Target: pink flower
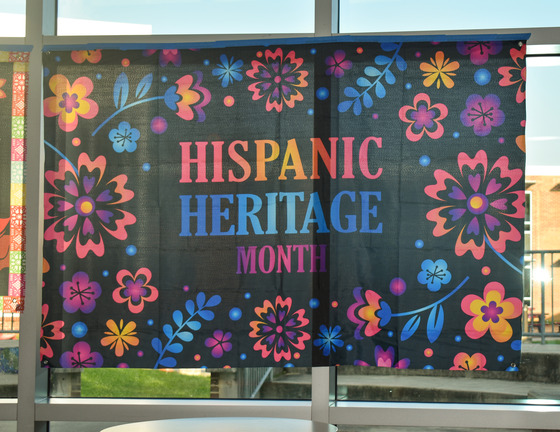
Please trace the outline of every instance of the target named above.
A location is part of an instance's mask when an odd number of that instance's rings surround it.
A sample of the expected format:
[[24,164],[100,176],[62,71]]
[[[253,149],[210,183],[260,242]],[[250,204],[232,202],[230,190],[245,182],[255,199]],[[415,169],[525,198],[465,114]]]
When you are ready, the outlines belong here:
[[120,286],[114,290],[112,296],[114,301],[118,303],[123,303],[128,302],[128,307],[131,313],[139,313],[143,311],[144,307],[144,302],[154,302],[158,297],[158,291],[156,287],[149,285],[152,275],[151,271],[147,268],[143,267],[138,270],[134,276],[127,270],[120,270],[115,277]]
[[381,300],[381,296],[372,290],[366,290],[363,295],[361,287],[356,287],[353,292],[356,302],[351,305],[346,313],[349,320],[358,325],[354,333],[354,337],[359,340],[363,338],[361,331],[365,325],[364,336],[371,337],[378,333],[391,319],[391,308],[386,302]]
[[475,94],[468,96],[466,103],[466,109],[461,112],[460,119],[464,126],[473,128],[475,135],[480,136],[486,136],[490,134],[492,127],[497,127],[502,125],[505,120],[505,115],[503,111],[499,109],[501,102],[498,96],[491,94],[484,97]]
[[211,355],[215,358],[221,358],[225,352],[231,351],[233,346],[229,341],[232,337],[232,332],[227,332],[225,333],[221,330],[215,330],[212,337],[205,339],[205,346],[212,348]]
[[93,64],[97,63],[101,60],[102,56],[102,49],[97,49],[93,50],[89,50],[71,51],[71,57],[73,61],[79,64],[83,63],[87,60],[88,62]]
[[344,75],[345,71],[351,69],[353,63],[349,60],[345,60],[345,52],[342,50],[335,51],[333,56],[327,57],[325,61],[328,67],[326,71],[326,75],[329,76],[333,75],[337,78],[340,78]]
[[500,86],[505,86],[518,85],[518,88],[516,96],[516,103],[522,103],[525,99],[526,73],[525,59],[526,51],[526,43],[519,49],[512,48],[510,51],[510,55],[515,64],[513,67],[506,66],[498,68],[498,72],[502,75],[502,79],[498,82]]
[[444,129],[440,121],[447,117],[448,113],[447,107],[443,103],[438,103],[431,105],[430,97],[424,93],[420,93],[415,96],[413,102],[414,106],[403,106],[399,111],[399,117],[404,123],[410,123],[406,131],[406,136],[408,140],[415,142],[419,141],[425,133],[432,139],[438,139],[443,135]]
[[[395,353],[394,348],[390,346],[386,351],[381,348],[381,346],[376,346],[374,352],[375,366],[389,368],[393,367],[397,369],[406,369],[410,364],[410,359],[404,358],[395,363]],[[361,360],[356,360],[354,363],[355,366],[370,366],[370,364]]]
[[64,298],[63,307],[66,312],[73,313],[79,310],[84,313],[91,313],[95,308],[96,304],[96,300],[101,294],[101,288],[98,282],[88,280],[89,276],[85,273],[80,271],[74,274],[71,281],[66,281],[62,283],[59,289],[60,295]]
[[167,106],[172,110],[180,117],[189,121],[195,119],[195,112],[198,116],[197,121],[202,123],[205,119],[205,113],[203,109],[211,100],[211,94],[209,90],[201,86],[203,74],[196,70],[192,75],[186,75],[177,80],[175,85],[171,86],[166,92],[164,96],[164,100]]
[[500,41],[483,42],[477,41],[471,41],[469,42],[458,42],[457,45],[458,52],[464,55],[469,55],[472,63],[476,65],[480,65],[484,64],[488,61],[489,55],[494,55],[499,53],[502,49],[502,42]]
[[487,361],[485,356],[480,353],[476,353],[471,356],[464,352],[461,352],[456,355],[454,359],[454,366],[449,369],[452,370],[457,370],[473,371],[475,370],[484,371],[488,370],[484,367]]
[[49,307],[47,303],[42,306],[42,325],[40,335],[41,344],[40,349],[40,356],[41,360],[45,357],[51,358],[53,355],[53,351],[49,343],[49,340],[60,340],[64,339],[65,335],[61,330],[64,325],[64,321],[60,320],[46,323]]
[[68,351],[63,353],[60,359],[60,365],[64,368],[98,368],[102,366],[103,362],[103,357],[97,352],[92,352],[90,345],[86,342],[81,341],[75,344],[72,351]]

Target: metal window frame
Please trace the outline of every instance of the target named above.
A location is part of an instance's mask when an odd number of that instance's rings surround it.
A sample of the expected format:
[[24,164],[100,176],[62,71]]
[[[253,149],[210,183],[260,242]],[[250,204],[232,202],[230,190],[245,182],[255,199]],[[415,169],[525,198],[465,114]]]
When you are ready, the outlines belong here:
[[[255,416],[309,419],[336,424],[371,426],[463,427],[549,429],[560,430],[560,405],[546,405],[545,400],[529,405],[500,405],[425,403],[390,403],[335,401],[336,372],[334,367],[316,367],[312,369],[312,396],[310,401],[189,400],[103,399],[49,399],[47,392],[48,371],[39,367],[39,345],[41,321],[41,298],[43,207],[42,85],[42,73],[41,52],[44,45],[156,43],[185,43],[230,40],[294,37],[320,37],[338,34],[338,0],[315,0],[315,30],[314,34],[208,35],[64,37],[56,35],[56,0],[26,0],[26,38],[0,38],[0,44],[13,45],[33,45],[29,66],[30,75],[27,126],[27,243],[26,304],[21,319],[18,399],[0,399],[0,421],[17,421],[17,432],[46,432],[50,421],[103,421],[126,422],[167,418],[225,416]],[[529,28],[474,30],[458,30],[406,33],[411,35],[450,34],[531,33],[529,52],[541,54],[554,54],[560,52],[560,27],[535,29]],[[393,33],[368,33],[368,35],[390,35]]]

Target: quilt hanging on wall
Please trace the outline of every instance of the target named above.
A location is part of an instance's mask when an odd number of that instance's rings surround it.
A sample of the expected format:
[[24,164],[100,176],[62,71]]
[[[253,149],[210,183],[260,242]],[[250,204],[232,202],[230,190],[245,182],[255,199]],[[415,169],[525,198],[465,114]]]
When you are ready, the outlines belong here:
[[80,49],[44,52],[45,187],[43,321],[41,360],[46,367],[136,367],[151,368],[350,365],[467,370],[515,370],[520,359],[524,200],[525,58],[526,36],[486,37],[482,40],[451,40],[441,41],[350,39],[287,40],[161,49]]

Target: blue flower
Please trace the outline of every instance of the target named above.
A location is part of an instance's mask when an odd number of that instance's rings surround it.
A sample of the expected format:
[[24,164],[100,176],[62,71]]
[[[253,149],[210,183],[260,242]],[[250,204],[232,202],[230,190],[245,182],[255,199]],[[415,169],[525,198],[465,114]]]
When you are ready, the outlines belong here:
[[220,57],[221,64],[218,64],[217,68],[213,69],[212,74],[222,80],[221,84],[224,88],[231,84],[235,81],[241,81],[243,76],[240,72],[243,64],[243,60],[238,60],[234,62],[234,57],[228,60],[227,56],[223,53]]
[[122,153],[123,151],[134,152],[137,147],[137,141],[140,136],[140,132],[136,129],[131,127],[129,123],[124,121],[119,124],[118,129],[112,129],[109,134],[109,138],[113,143],[113,149],[118,153]]
[[417,277],[418,282],[426,286],[430,291],[435,292],[440,290],[442,284],[446,284],[450,282],[451,278],[451,273],[447,269],[447,264],[445,260],[439,259],[434,262],[432,260],[426,259],[421,266],[422,270]]
[[314,340],[314,346],[318,347],[323,350],[323,355],[328,356],[332,349],[332,352],[336,352],[336,347],[341,348],[345,343],[340,339],[341,335],[340,336],[341,327],[337,325],[338,326],[328,328],[324,325],[320,326],[319,338]]

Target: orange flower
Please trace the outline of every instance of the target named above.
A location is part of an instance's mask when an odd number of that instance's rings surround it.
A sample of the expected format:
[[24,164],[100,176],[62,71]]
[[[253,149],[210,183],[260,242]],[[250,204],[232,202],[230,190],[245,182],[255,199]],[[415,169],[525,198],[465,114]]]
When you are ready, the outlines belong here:
[[448,88],[452,88],[454,85],[454,81],[449,77],[457,75],[452,71],[456,71],[459,67],[459,63],[456,61],[450,62],[450,58],[446,59],[442,51],[438,51],[435,56],[435,58],[430,58],[430,63],[424,62],[420,64],[420,69],[425,72],[422,76],[426,77],[423,83],[425,87],[429,87],[436,82],[437,89],[439,89],[442,82]]
[[109,349],[115,349],[115,355],[120,358],[124,353],[124,349],[129,350],[129,345],[136,346],[139,344],[139,339],[135,336],[138,332],[135,332],[136,324],[135,322],[129,322],[123,328],[123,321],[121,318],[118,327],[114,320],[108,320],[106,324],[109,330],[108,332],[104,332],[107,336],[101,339],[101,344],[104,346],[110,345]]
[[449,369],[452,370],[465,370],[469,371],[478,370],[488,370],[484,367],[486,364],[486,357],[480,353],[476,353],[470,356],[466,353],[462,352],[456,355],[454,359],[454,366]]

